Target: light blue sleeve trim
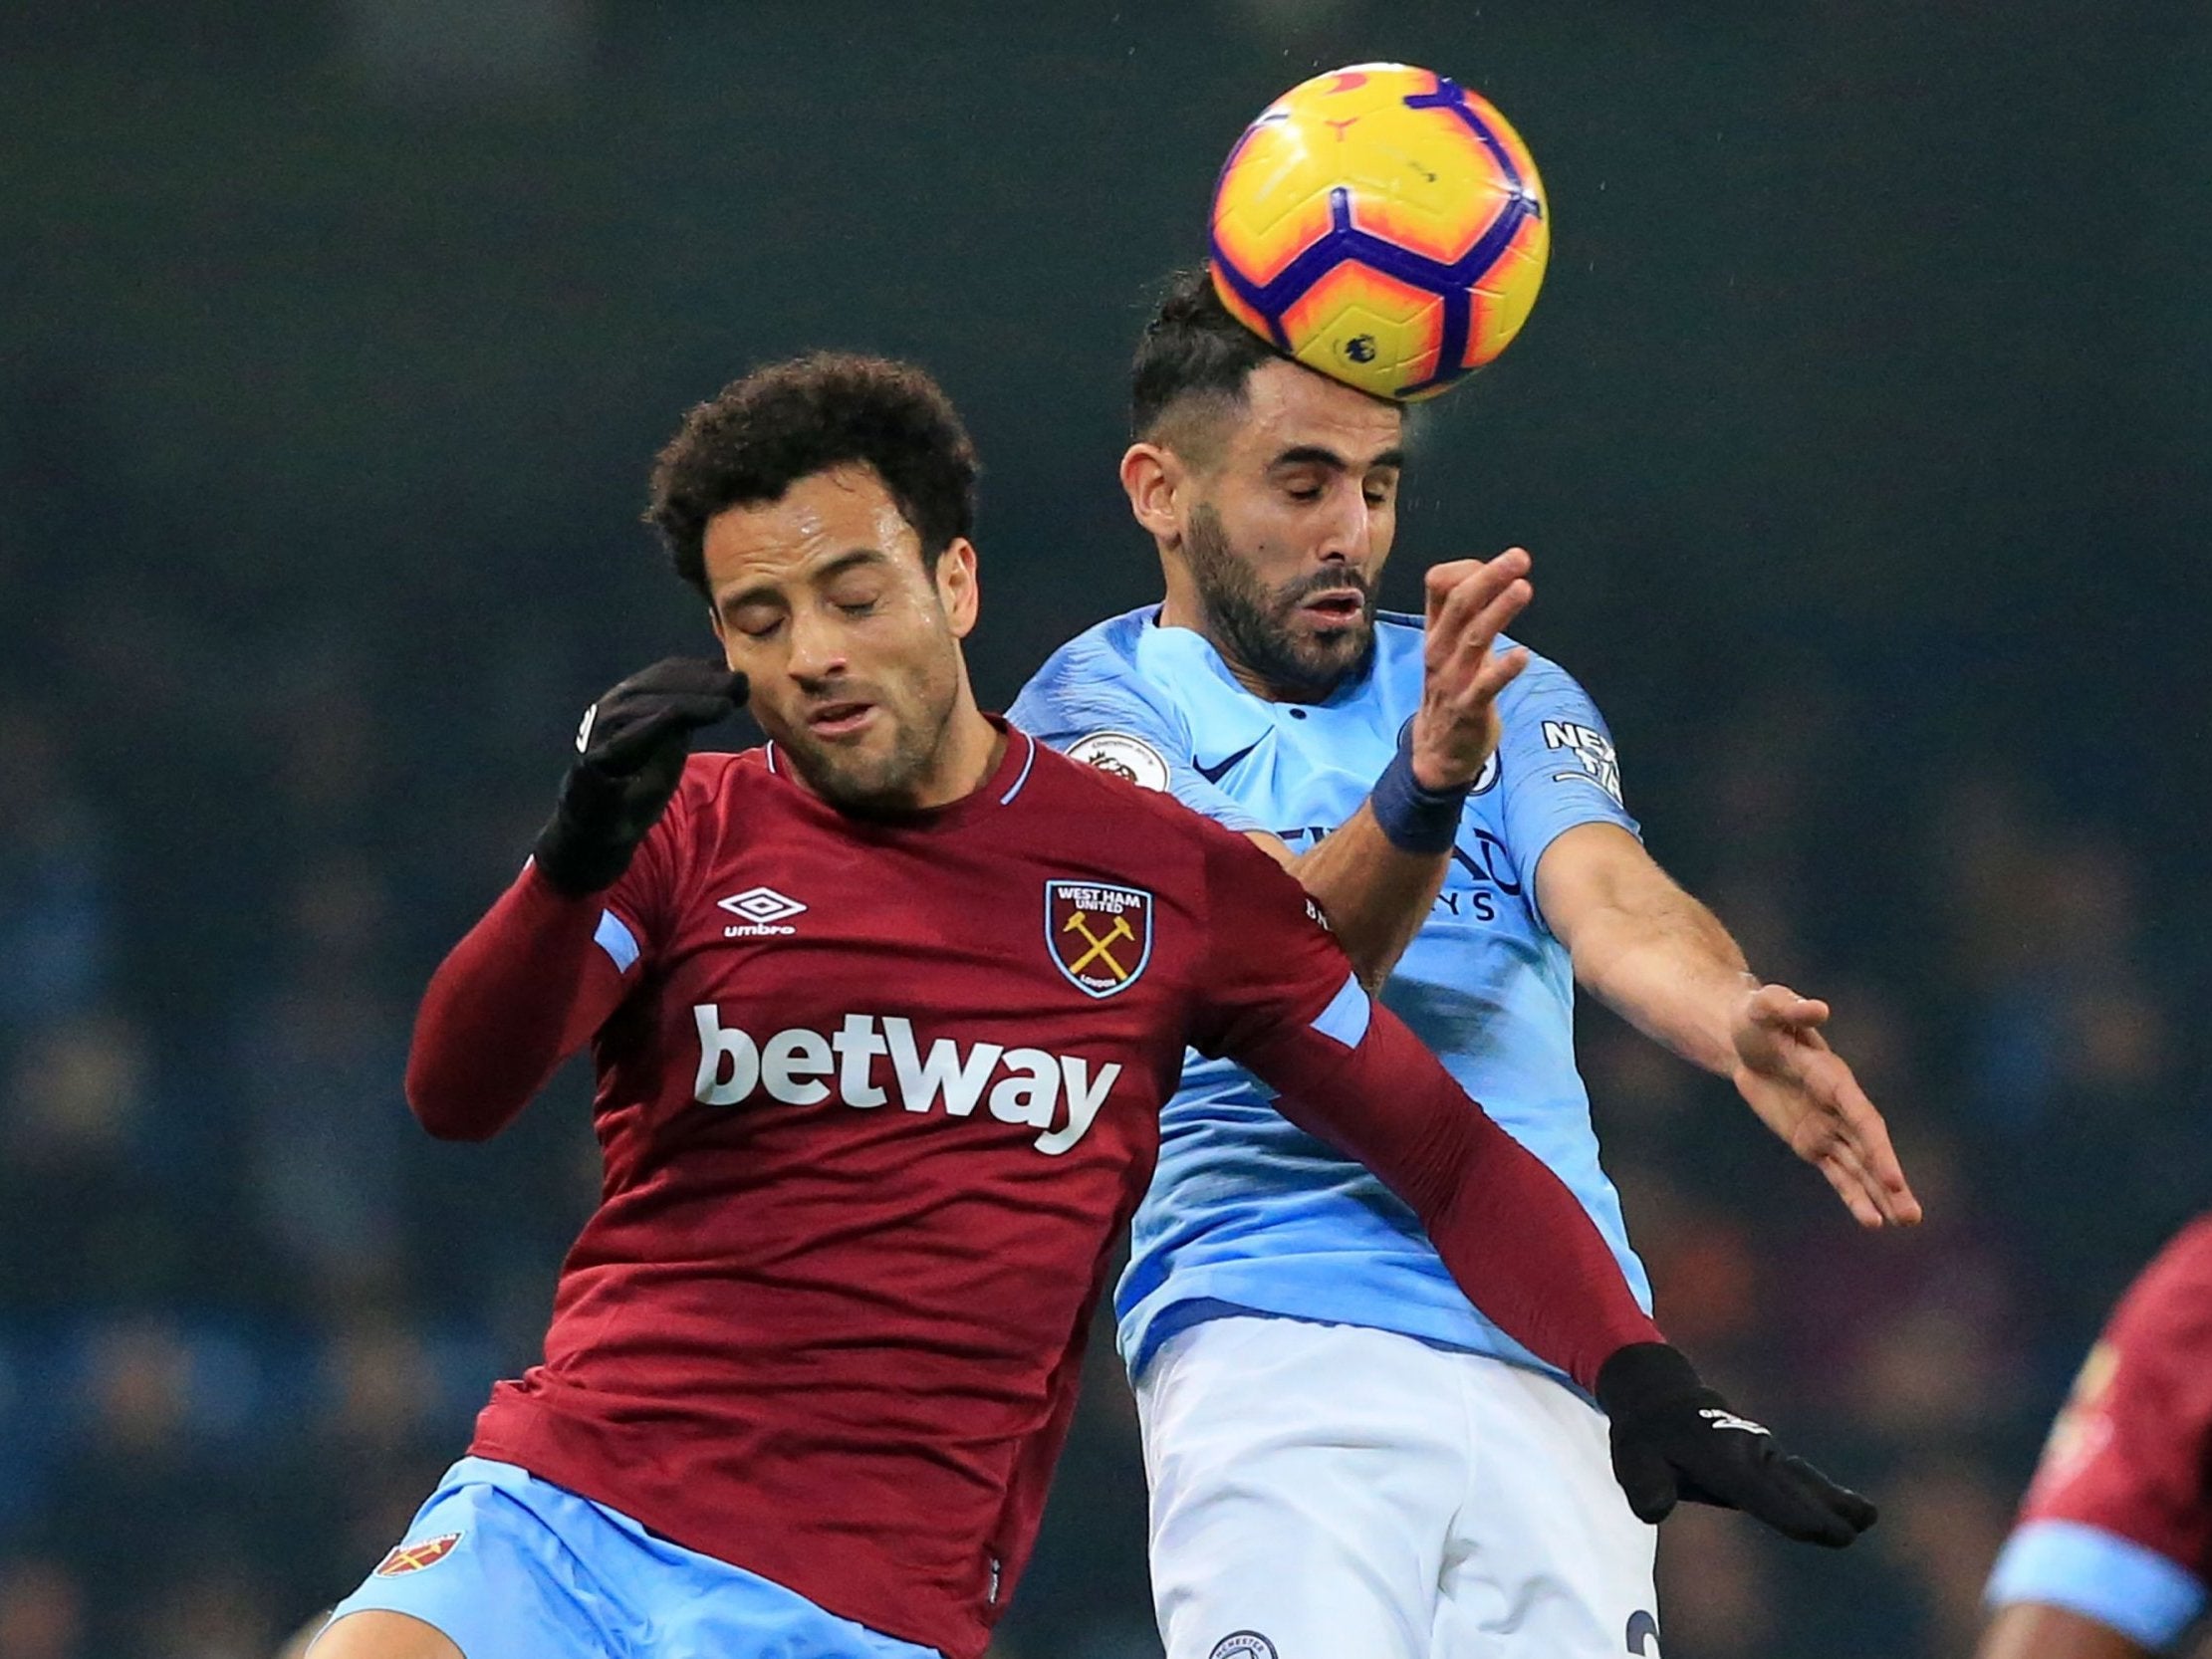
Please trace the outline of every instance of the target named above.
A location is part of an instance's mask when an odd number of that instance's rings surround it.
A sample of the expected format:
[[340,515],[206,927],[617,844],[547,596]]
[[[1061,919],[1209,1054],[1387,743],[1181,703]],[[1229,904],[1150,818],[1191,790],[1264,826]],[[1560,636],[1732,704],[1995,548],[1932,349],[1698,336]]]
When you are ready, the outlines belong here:
[[1349,974],[1346,982],[1330,1003],[1312,1022],[1312,1029],[1350,1049],[1357,1047],[1367,1031],[1371,1013],[1370,1001],[1353,976]]
[[620,973],[626,973],[639,958],[640,948],[629,928],[611,910],[604,910],[595,934],[595,942],[605,950]]
[[2205,1606],[2206,1587],[2186,1568],[2144,1545],[2097,1527],[2065,1520],[2035,1521],[2017,1531],[2001,1552],[1984,1595],[1992,1607],[2025,1600],[2055,1605],[2103,1623],[2143,1647],[2159,1651],[2172,1643]]

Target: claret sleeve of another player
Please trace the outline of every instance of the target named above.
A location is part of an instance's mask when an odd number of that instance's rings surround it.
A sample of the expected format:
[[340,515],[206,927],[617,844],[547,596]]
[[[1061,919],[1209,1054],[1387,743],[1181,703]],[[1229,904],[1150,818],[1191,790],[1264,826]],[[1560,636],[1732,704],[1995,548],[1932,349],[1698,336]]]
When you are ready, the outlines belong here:
[[1368,999],[1312,901],[1281,867],[1243,837],[1206,830],[1210,952],[1199,980],[1194,1046],[1242,1063],[1278,1092],[1277,1108],[1292,1121],[1363,1162],[1415,1211],[1459,1286],[1501,1328],[1590,1389],[1605,1359],[1627,1344],[1664,1340],[1637,1302],[1595,1224],[1559,1177],[1495,1123],[1392,1013]]

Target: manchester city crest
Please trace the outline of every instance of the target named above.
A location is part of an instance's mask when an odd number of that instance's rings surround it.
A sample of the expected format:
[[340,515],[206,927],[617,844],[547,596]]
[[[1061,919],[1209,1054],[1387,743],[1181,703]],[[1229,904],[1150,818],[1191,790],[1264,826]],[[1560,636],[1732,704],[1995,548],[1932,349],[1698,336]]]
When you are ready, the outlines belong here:
[[1045,884],[1045,927],[1047,946],[1055,964],[1070,982],[1091,997],[1105,999],[1125,990],[1140,977],[1148,962],[1152,943],[1153,898],[1148,891],[1127,886],[1071,880],[1052,880]]

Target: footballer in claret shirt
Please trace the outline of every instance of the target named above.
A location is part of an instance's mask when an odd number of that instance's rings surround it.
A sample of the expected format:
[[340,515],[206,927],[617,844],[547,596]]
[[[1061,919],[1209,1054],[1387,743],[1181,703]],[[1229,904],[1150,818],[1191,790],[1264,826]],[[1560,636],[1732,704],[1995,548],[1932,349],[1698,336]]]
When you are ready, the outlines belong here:
[[2126,1659],[2175,1650],[2204,1613],[2212,1575],[2212,1215],[2205,1215],[2175,1237],[2127,1291],[2087,1360],[2053,1430],[2015,1531],[1995,1566],[1987,1593],[1995,1613],[1980,1659]]
[[[1613,1406],[1621,1482],[1736,1504],[1793,1533],[1846,1542],[1871,1514],[1725,1410],[1639,1308],[1603,1240],[1559,1180],[1491,1122],[1393,1017],[1368,1001],[1315,906],[1262,849],[1175,804],[1060,756],[976,707],[960,647],[977,614],[972,451],[948,402],[919,371],[874,359],[820,356],[758,371],[692,412],[655,472],[653,518],[710,610],[724,661],[667,660],[621,683],[588,712],[556,810],[523,873],[436,971],[417,1019],[408,1100],[433,1134],[482,1139],[507,1124],[568,1055],[592,1048],[604,1196],[562,1269],[543,1363],[496,1388],[464,1457],[315,1644],[317,1659],[552,1659],[570,1655],[977,1659],[1027,1560],[1075,1397],[1084,1335],[1115,1242],[1146,1183],[1186,1045],[1231,1057],[1282,1091],[1281,1110],[1369,1163],[1422,1218],[1444,1259],[1508,1329]],[[742,755],[686,755],[689,737],[747,700],[771,741]]]

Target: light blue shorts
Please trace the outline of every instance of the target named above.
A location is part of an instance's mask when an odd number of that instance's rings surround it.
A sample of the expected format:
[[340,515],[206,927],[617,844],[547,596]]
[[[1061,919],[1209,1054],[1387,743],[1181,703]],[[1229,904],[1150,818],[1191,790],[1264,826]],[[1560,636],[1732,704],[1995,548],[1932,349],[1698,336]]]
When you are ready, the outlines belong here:
[[331,1617],[371,1609],[406,1613],[436,1628],[459,1647],[465,1659],[939,1659],[939,1654],[843,1619],[771,1580],[657,1537],[627,1517],[501,1461],[469,1457],[455,1464],[412,1522],[402,1541]]

